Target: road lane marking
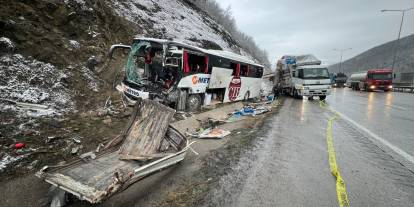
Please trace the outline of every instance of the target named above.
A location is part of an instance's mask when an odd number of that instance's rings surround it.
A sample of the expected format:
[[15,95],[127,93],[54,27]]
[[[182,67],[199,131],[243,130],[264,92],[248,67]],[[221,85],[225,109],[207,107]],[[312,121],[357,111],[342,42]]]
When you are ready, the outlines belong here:
[[414,164],[414,157],[396,146],[392,144],[378,135],[374,133],[365,127],[359,124],[358,123],[347,116],[335,110],[331,109],[333,111],[338,114],[345,120],[349,122],[358,128],[363,131],[382,144],[389,148],[402,157],[411,163]]
[[[340,207],[349,207],[350,205],[347,194],[346,186],[344,181],[340,173],[339,168],[337,164],[336,157],[336,155],[333,143],[333,123],[339,116],[338,112],[333,114],[335,114],[333,117],[329,118],[327,127],[326,132],[326,137],[328,150],[329,162],[331,172],[334,176],[336,179],[336,188],[338,203]],[[324,102],[320,102],[321,109],[322,108],[330,110],[329,109]]]

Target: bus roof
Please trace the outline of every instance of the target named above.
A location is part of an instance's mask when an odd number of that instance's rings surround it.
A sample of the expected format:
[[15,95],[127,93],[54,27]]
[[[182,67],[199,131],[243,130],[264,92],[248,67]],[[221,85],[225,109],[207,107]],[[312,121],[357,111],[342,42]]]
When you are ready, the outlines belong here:
[[244,56],[233,53],[228,51],[218,50],[205,49],[180,42],[167,40],[166,39],[146,38],[134,38],[134,41],[137,40],[155,42],[161,44],[171,44],[180,46],[194,50],[207,54],[208,54],[225,58],[230,59],[247,64],[248,64],[264,68],[264,66],[256,63],[252,60]]

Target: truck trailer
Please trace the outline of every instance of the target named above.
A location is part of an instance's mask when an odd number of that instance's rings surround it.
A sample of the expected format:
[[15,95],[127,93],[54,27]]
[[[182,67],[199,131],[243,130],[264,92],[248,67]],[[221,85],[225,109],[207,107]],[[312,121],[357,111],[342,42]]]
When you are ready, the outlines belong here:
[[303,96],[307,96],[310,100],[319,95],[320,100],[324,100],[331,92],[331,81],[328,70],[326,66],[321,65],[321,61],[311,54],[305,55],[286,55],[277,61],[276,75],[275,80],[275,88],[279,93],[291,95],[295,98],[301,99]]
[[352,89],[355,90],[360,90],[362,89],[366,91],[382,90],[387,91],[391,91],[392,89],[392,69],[371,69],[364,72],[355,73],[350,76],[350,84]]

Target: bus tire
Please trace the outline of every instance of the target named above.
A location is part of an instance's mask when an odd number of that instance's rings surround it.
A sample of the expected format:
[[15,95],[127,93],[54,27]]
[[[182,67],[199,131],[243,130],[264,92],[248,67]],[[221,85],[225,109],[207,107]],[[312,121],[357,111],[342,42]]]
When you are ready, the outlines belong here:
[[318,97],[320,98],[319,99],[322,101],[326,99],[326,95],[322,95]]
[[244,96],[244,99],[242,100],[246,101],[250,99],[250,93],[251,92],[247,91]]
[[309,95],[308,100],[314,100],[313,96],[310,96]]
[[192,94],[188,96],[186,104],[186,109],[189,111],[196,111],[200,109],[202,100],[199,94]]

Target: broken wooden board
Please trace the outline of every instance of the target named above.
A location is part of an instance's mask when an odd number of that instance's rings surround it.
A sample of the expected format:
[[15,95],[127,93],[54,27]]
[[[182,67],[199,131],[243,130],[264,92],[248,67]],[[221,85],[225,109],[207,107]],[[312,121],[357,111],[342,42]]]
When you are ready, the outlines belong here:
[[[144,99],[144,100],[137,101],[135,108],[136,113],[132,123],[126,134],[122,145],[119,151],[120,159],[147,160],[152,157],[153,154],[157,154],[168,128],[170,121],[174,114],[175,110],[151,100]],[[153,158],[159,157],[157,155]]]

